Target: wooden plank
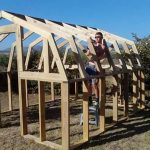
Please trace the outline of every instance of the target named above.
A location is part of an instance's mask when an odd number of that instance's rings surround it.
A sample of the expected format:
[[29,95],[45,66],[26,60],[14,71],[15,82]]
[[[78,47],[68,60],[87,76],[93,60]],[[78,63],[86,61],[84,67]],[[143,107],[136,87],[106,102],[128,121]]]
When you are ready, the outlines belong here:
[[[78,82],[75,82],[75,98],[77,101],[78,97],[78,93],[79,89],[78,86]],[[76,77],[77,79],[77,74]]]
[[117,75],[113,77],[113,91],[114,89],[113,94],[113,121],[118,121],[118,76]]
[[9,111],[12,111],[13,110],[12,99],[12,81],[11,72],[7,72],[7,79],[8,83],[7,81],[8,85],[8,93],[9,107]]
[[88,92],[87,83],[86,82],[88,81],[81,82],[83,83],[83,139],[84,141],[88,141],[89,139],[89,107],[88,96]]
[[30,23],[22,19],[20,19],[20,18],[13,15],[7,12],[3,11],[1,11],[2,15],[2,17],[11,21],[15,23],[28,29],[44,37],[49,37],[49,32],[48,32],[43,28],[42,27],[37,25],[35,27],[35,24],[34,24],[30,22]]
[[[19,79],[18,80],[19,96],[19,100],[20,116],[20,121],[21,131],[21,135],[23,135],[27,134],[27,125],[26,110],[26,93],[25,80]],[[16,41],[17,57],[17,64],[18,72],[22,71],[24,70],[23,61],[22,46],[22,36],[23,32],[21,27],[19,26],[17,26],[16,37]]]
[[26,102],[26,93],[25,80],[20,79],[18,80],[19,92],[19,102],[20,116],[20,126],[21,134],[22,136],[27,134],[28,133],[27,128],[27,117]]
[[51,82],[52,81],[57,82],[68,81],[64,79],[66,78],[63,78],[60,74],[56,73],[50,73],[36,72],[25,71],[23,72],[19,72],[18,75],[19,73],[19,78],[30,80],[34,80],[47,81]]
[[7,68],[7,72],[10,72],[11,70],[12,63],[15,49],[16,44],[14,42],[11,47],[10,54],[9,55],[9,59]]
[[8,25],[0,26],[0,34],[5,34],[12,33],[16,32],[16,24],[12,24]]
[[137,97],[138,93],[138,90],[137,92],[138,85],[137,72],[133,72],[132,79],[133,80],[132,87],[133,93],[132,97],[133,103],[133,110],[136,111],[137,109],[137,101],[138,95]]
[[70,47],[68,45],[65,50],[64,56],[63,59],[63,64],[67,63],[66,62],[68,52]]
[[65,33],[69,35],[74,35],[76,37],[85,41],[87,40],[89,36],[87,36],[87,33],[83,33],[85,34],[82,33],[81,35],[81,32],[79,30],[75,29],[76,30],[65,27],[68,25],[64,23],[63,26],[61,26],[53,22],[46,20],[45,20],[47,25],[49,25],[49,26],[57,29],[64,32]]
[[123,84],[124,88],[124,104],[125,102],[124,107],[124,113],[125,117],[129,117],[128,116],[129,107],[128,109],[129,105],[128,107],[129,103],[128,100],[129,102],[129,74],[128,73],[124,73],[124,83],[123,81],[124,85]]
[[44,59],[44,71],[45,73],[49,73],[50,71],[50,62],[49,51],[49,47],[47,39],[44,38],[43,41],[43,54],[42,52]]
[[39,122],[40,128],[39,126],[40,132],[40,141],[45,141],[46,140],[46,136],[45,123],[45,99],[44,86],[44,82],[40,81],[38,81],[38,86],[39,100]]
[[51,26],[48,25],[42,22],[32,18],[28,16],[26,16],[26,20],[30,23],[34,24],[38,27],[39,27],[44,30],[48,32],[49,33],[53,33],[59,36],[64,38],[65,39],[66,39],[70,36],[65,32],[62,31],[64,30],[59,30],[58,28]]
[[70,148],[70,118],[69,103],[69,85],[66,81],[66,83],[62,82],[61,85],[61,112],[62,128],[62,149],[67,150],[71,149]]
[[145,76],[143,71],[141,71],[141,99],[142,103],[141,101],[142,105],[141,103],[141,109],[144,109],[145,107]]
[[138,82],[137,80],[138,84],[137,88],[138,92],[137,90],[138,95],[137,102],[138,108],[140,108],[141,94],[141,77],[140,70],[137,70],[137,78]]
[[24,65],[23,54],[23,50],[22,41],[23,31],[22,27],[18,26],[17,27],[16,38],[16,42],[17,56],[17,64],[18,72],[25,70],[24,69]]
[[55,100],[55,96],[54,87],[54,82],[51,82],[51,100]]
[[28,94],[28,80],[25,80],[26,93],[26,106],[29,107],[29,103]]
[[106,84],[105,77],[104,77],[100,79],[99,80],[99,97],[100,103],[99,101],[100,106],[100,110],[99,119],[100,130],[101,132],[105,131],[105,109],[106,95],[105,91],[106,89]]

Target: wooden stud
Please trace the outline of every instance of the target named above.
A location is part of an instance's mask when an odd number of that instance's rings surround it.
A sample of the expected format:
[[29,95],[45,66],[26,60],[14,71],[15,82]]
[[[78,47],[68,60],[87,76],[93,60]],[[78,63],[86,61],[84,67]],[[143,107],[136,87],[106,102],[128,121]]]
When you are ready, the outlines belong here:
[[[26,110],[26,95],[25,80],[20,79],[19,74],[18,76],[19,80],[18,78],[19,95],[19,100],[20,116],[20,121],[21,131],[21,135],[26,135],[27,133],[27,125]],[[20,72],[24,70],[23,59],[22,44],[22,36],[23,32],[21,27],[19,26],[17,26],[16,37],[16,42],[17,56],[17,60],[18,72]]]
[[141,103],[141,108],[144,109],[145,107],[145,77],[143,71],[141,71],[141,101],[142,105]]
[[44,59],[44,71],[45,73],[49,73],[50,71],[50,66],[49,61],[50,63],[49,52],[49,47],[47,39],[44,38],[43,41],[43,54],[42,52]]
[[40,130],[40,141],[45,141],[46,139],[45,123],[45,99],[44,86],[44,82],[42,81],[38,81],[38,85],[39,95],[39,120],[40,128],[39,126]]
[[11,72],[7,72],[7,76],[8,86],[8,93],[9,107],[9,111],[12,111],[13,110],[12,99],[12,81],[11,83],[12,79],[11,76]]
[[27,134],[28,133],[27,128],[27,117],[26,102],[26,93],[25,80],[19,79],[18,84],[19,82],[19,101],[20,115],[20,122],[21,134],[22,136]]
[[118,77],[116,76],[114,76],[113,79],[114,92],[113,93],[113,121],[118,121]]
[[54,87],[54,82],[51,82],[51,100],[55,100],[55,96]]
[[15,49],[15,44],[12,44],[10,53],[9,58],[9,60],[7,68],[7,72],[10,72],[11,71],[12,63],[13,58]]
[[100,114],[99,118],[100,130],[101,132],[105,131],[105,109],[106,95],[105,96],[106,92],[105,94],[106,86],[106,84],[105,77],[101,77],[103,78],[99,79],[99,90],[100,104],[99,102],[100,106]]
[[123,81],[124,79],[123,85],[124,83],[124,104],[125,102],[124,107],[124,113],[125,117],[128,117],[128,110],[129,112],[128,108],[129,94],[129,74],[128,73],[124,73],[124,77]]
[[61,114],[62,130],[62,149],[65,150],[69,150],[70,144],[70,119],[69,104],[69,84],[66,82],[62,82],[61,85]]
[[88,141],[89,139],[89,109],[88,94],[88,90],[86,81],[81,82],[83,83],[83,139],[84,141]]
[[26,106],[29,107],[29,103],[28,94],[28,80],[25,80],[26,93]]
[[137,92],[138,85],[137,72],[133,72],[133,77],[132,75],[133,84],[132,82],[133,86],[132,84],[133,89],[131,90],[133,90],[133,94],[132,98],[133,102],[133,110],[136,111],[137,107],[137,102],[138,94],[138,90]]

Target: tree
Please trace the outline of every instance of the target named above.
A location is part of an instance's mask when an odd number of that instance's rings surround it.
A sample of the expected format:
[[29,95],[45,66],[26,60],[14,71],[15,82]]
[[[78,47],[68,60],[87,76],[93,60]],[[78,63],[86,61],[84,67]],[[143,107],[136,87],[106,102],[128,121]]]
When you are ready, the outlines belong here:
[[150,90],[150,84],[149,86],[150,80],[150,35],[146,37],[142,38],[139,38],[136,34],[132,34],[137,48],[143,63],[143,65],[142,63],[145,75],[145,78],[146,90]]

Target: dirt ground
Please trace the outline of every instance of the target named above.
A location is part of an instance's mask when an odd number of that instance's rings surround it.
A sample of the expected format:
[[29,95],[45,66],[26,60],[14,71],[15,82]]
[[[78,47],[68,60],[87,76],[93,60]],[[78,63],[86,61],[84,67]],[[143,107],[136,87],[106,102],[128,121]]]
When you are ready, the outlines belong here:
[[[147,108],[143,111],[138,112],[134,115],[130,116],[128,120],[119,123],[103,134],[92,139],[87,143],[76,149],[86,149],[93,150],[91,149],[102,150],[150,150],[150,109]],[[3,93],[0,93],[0,96],[2,112],[1,116],[2,120],[2,125],[0,129],[0,150],[48,150],[51,148],[36,143],[32,140],[26,139],[20,136],[19,110],[18,109],[18,95],[13,94],[13,106],[14,110],[11,112],[6,112],[8,109],[8,103],[7,92]],[[61,118],[60,114],[61,110],[60,105],[60,101],[59,97],[54,101],[48,101],[52,98],[48,95],[46,95],[46,99],[47,103],[45,104],[46,118],[46,134],[47,140],[60,144],[61,144]],[[70,110],[71,114],[70,119],[70,132],[71,140],[70,138],[71,143],[79,141],[82,137],[82,126],[79,125],[80,116],[82,105],[81,99],[76,100],[70,99]],[[38,102],[38,96],[35,94],[30,94],[28,98],[30,106],[29,106],[27,111],[28,129],[29,134],[39,137],[39,128],[38,109],[38,105],[35,104]],[[106,125],[112,123],[112,107],[106,103]],[[90,125],[90,134],[97,129],[96,125]],[[119,111],[119,117],[122,117],[123,113],[122,107]],[[109,96],[109,102],[112,100]]]

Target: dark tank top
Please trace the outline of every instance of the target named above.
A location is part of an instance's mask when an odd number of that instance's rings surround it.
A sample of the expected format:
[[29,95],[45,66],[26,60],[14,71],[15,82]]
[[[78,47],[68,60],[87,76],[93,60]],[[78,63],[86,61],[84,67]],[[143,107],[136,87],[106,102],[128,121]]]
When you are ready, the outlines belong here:
[[102,57],[103,57],[105,53],[105,49],[101,49],[103,48],[99,45],[97,46],[94,45],[94,47],[97,57],[101,58]]

